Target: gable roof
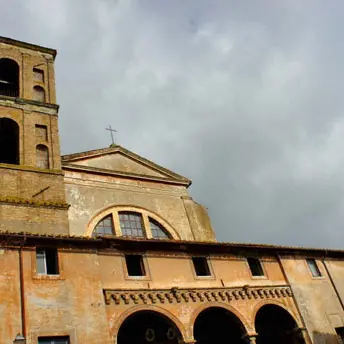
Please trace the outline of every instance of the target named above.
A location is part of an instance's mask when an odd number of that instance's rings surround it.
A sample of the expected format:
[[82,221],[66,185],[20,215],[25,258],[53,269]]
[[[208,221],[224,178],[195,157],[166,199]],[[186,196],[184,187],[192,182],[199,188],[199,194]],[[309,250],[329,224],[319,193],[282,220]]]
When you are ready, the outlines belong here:
[[[66,155],[62,155],[62,163],[63,169],[72,170],[77,170],[90,173],[99,174],[104,174],[130,178],[140,179],[177,184],[183,185],[187,187],[191,185],[191,180],[161,166],[130,151],[119,145],[112,145],[108,148],[104,148]],[[116,157],[122,157],[135,164],[143,168],[143,172],[130,169],[125,171],[120,169],[99,166],[89,163],[103,157],[111,158],[111,156]]]

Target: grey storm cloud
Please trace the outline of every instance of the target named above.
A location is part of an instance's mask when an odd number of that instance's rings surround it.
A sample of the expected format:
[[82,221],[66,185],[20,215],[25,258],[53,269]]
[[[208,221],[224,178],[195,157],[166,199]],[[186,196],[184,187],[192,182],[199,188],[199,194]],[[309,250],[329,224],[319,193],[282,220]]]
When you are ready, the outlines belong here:
[[344,234],[344,123],[343,116],[344,44],[343,1],[337,0],[328,2],[321,0],[259,1],[211,0],[72,0],[15,0],[9,1],[1,0],[0,35],[58,49],[56,71],[62,154],[109,146],[110,138],[104,128],[110,124],[118,130],[118,143],[143,156],[192,179],[191,193],[194,199],[208,207],[218,239],[222,241],[239,241],[343,248]]

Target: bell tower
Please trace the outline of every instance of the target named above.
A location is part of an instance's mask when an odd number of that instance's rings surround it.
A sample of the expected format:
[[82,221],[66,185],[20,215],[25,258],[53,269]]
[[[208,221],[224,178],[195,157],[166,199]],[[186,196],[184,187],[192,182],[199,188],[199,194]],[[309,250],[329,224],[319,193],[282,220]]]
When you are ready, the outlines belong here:
[[54,234],[68,234],[68,206],[65,200],[65,190],[62,172],[58,128],[58,111],[59,107],[56,103],[54,68],[55,50],[6,38],[0,36],[0,231],[41,233]]

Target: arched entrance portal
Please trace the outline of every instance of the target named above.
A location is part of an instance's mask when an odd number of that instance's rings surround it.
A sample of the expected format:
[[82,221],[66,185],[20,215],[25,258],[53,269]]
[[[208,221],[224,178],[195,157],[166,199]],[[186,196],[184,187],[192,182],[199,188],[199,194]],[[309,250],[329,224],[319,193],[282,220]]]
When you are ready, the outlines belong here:
[[200,313],[196,319],[194,326],[194,337],[197,344],[231,343],[232,344],[244,344],[245,342],[244,337],[246,333],[243,325],[235,315],[226,309],[218,307],[211,307]]
[[176,325],[173,322],[163,315],[157,312],[151,311],[140,311],[133,314],[124,321],[119,330],[118,335],[117,344],[144,344],[148,343],[157,344],[176,344],[181,343],[182,336]]
[[283,308],[275,305],[266,305],[260,308],[256,315],[255,323],[256,331],[258,334],[257,340],[257,344],[304,344],[305,342],[299,332],[297,324],[293,317]]
[[11,119],[7,118],[0,118],[0,163],[13,164],[19,164],[19,127],[17,123]]

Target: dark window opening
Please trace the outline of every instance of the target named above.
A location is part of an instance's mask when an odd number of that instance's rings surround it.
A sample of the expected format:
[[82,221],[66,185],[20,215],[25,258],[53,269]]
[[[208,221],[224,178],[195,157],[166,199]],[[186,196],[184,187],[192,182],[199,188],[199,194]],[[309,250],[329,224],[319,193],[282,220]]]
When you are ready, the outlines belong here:
[[340,344],[344,344],[344,327],[337,327],[339,328],[335,328],[337,335],[338,341]]
[[7,118],[0,118],[0,163],[13,164],[19,165],[19,127],[17,123],[11,119]]
[[144,237],[145,235],[144,230],[144,226],[142,216],[141,214],[133,212],[119,212],[120,227],[122,232],[122,235],[125,236],[140,237]]
[[130,276],[145,276],[146,274],[143,259],[141,255],[126,255],[125,257],[128,274]]
[[38,344],[70,344],[69,336],[59,336],[55,337],[39,337],[38,340]]
[[49,155],[48,148],[44,145],[37,145],[36,150],[36,165],[37,167],[45,169],[49,169]]
[[36,251],[36,270],[38,274],[54,275],[58,275],[59,273],[58,258],[58,254],[57,249],[53,248],[37,248]]
[[192,259],[195,271],[197,276],[211,276],[211,274],[207,258],[203,257],[192,257]]
[[39,141],[46,141],[48,140],[47,127],[48,126],[42,125],[35,125],[35,129],[36,139]]
[[35,81],[42,82],[43,84],[44,80],[44,74],[43,70],[38,69],[34,68],[33,71],[33,77]]
[[320,277],[322,276],[317,264],[315,260],[316,259],[306,259],[307,263],[313,277]]
[[264,271],[260,261],[258,258],[247,258],[247,263],[248,261],[249,266],[252,276],[264,276]]
[[13,60],[5,58],[1,58],[0,61],[0,95],[12,97],[19,97],[19,67],[17,63]]
[[39,86],[34,86],[33,91],[33,100],[41,102],[45,102],[45,92],[43,88]]

